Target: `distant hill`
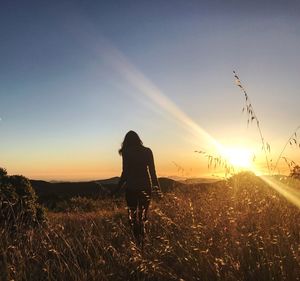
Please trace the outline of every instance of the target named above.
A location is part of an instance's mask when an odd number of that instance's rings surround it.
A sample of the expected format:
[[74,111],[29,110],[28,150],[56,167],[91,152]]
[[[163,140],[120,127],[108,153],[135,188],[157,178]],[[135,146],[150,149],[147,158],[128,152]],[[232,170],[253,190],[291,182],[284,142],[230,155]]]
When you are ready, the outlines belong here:
[[209,183],[213,183],[221,181],[221,179],[217,178],[187,178],[189,179],[181,180],[182,183],[189,184],[200,184]]
[[[49,182],[40,180],[30,180],[31,184],[35,191],[38,197],[40,202],[47,205],[51,202],[54,204],[57,201],[66,200],[75,197],[79,196],[84,197],[103,198],[109,196],[111,191],[117,188],[119,177],[114,177],[107,179],[90,181],[82,182],[57,182],[53,181]],[[170,192],[175,188],[179,186],[183,185],[183,183],[167,178],[159,178],[160,185],[162,192]]]
[[180,186],[185,185],[182,182],[174,180],[169,178],[163,177],[162,177],[158,179],[159,181],[160,187],[163,193],[164,192],[169,192]]
[[90,197],[101,198],[108,194],[109,190],[117,185],[115,184],[106,184],[106,186],[102,185],[99,181],[81,182],[50,182],[38,180],[30,180],[31,184],[35,191],[41,203],[46,203],[64,200],[67,199],[78,196],[86,197]]
[[120,177],[114,177],[107,179],[103,179],[94,181],[92,182],[96,182],[102,184],[117,184],[119,181]]

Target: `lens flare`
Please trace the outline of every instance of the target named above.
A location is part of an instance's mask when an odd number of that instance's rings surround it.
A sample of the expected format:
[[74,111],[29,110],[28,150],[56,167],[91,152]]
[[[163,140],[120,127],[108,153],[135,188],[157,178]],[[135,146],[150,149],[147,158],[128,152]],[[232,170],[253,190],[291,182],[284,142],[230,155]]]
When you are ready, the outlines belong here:
[[264,181],[272,188],[287,199],[289,202],[300,208],[300,190],[289,186],[277,180],[273,177],[265,176],[261,176],[262,180]]
[[[129,84],[138,90],[139,94],[143,96],[143,102],[145,102],[145,97],[149,102],[153,103],[160,108],[166,113],[168,114],[178,123],[185,129],[186,129],[193,135],[198,138],[205,138],[209,143],[214,145],[218,150],[222,150],[222,145],[217,141],[206,131],[201,127],[184,112],[169,98],[152,82],[147,78],[132,64],[129,61],[121,52],[111,46],[106,54],[106,58],[114,68],[117,71],[124,77]],[[139,95],[137,98],[141,98]]]

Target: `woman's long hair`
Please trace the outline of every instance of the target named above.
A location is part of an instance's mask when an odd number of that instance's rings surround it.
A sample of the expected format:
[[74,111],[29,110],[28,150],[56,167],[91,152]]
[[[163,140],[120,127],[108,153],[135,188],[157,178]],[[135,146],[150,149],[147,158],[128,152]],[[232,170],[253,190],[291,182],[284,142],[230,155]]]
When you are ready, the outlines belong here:
[[143,145],[143,143],[137,133],[131,130],[126,134],[121,146],[121,147],[119,150],[119,154],[121,155],[130,147],[142,147]]

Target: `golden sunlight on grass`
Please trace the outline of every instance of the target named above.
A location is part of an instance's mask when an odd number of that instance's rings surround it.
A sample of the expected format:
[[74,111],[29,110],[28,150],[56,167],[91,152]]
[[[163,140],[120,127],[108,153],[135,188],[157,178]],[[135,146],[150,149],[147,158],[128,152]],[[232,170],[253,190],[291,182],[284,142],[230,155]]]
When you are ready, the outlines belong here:
[[[8,206],[3,204],[0,210],[2,228],[0,232],[0,280],[12,280],[37,281],[44,280],[121,281],[125,280],[156,281],[172,281],[219,280],[226,281],[265,280],[300,281],[299,230],[299,180],[288,177],[259,177],[247,172],[242,172],[227,179],[209,183],[184,184],[179,182],[177,186],[170,182],[164,184],[161,180],[162,197],[153,197],[147,224],[144,250],[136,247],[127,217],[127,212],[123,195],[115,198],[108,196],[97,198],[77,197],[69,200],[62,198],[60,202],[55,196],[52,200],[54,204],[48,199],[49,209],[44,224],[30,225],[24,214],[28,213],[27,209],[12,214],[14,205]],[[0,195],[6,196],[9,190],[2,187]],[[27,201],[16,201],[22,203],[27,207]],[[28,203],[38,208],[30,199]],[[22,200],[27,200],[31,196],[26,195]],[[14,215],[4,217],[7,212]]]

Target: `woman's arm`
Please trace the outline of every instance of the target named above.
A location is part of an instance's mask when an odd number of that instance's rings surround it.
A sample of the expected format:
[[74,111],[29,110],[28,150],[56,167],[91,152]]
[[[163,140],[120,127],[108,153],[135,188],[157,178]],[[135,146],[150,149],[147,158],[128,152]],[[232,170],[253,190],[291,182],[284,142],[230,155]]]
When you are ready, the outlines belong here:
[[122,172],[118,185],[118,190],[121,189],[122,185],[123,186],[127,179],[127,173],[128,167],[127,162],[124,157],[124,154],[122,157]]
[[152,186],[156,186],[159,187],[159,185],[156,173],[155,167],[153,154],[150,148],[149,150],[149,170],[152,183]]

